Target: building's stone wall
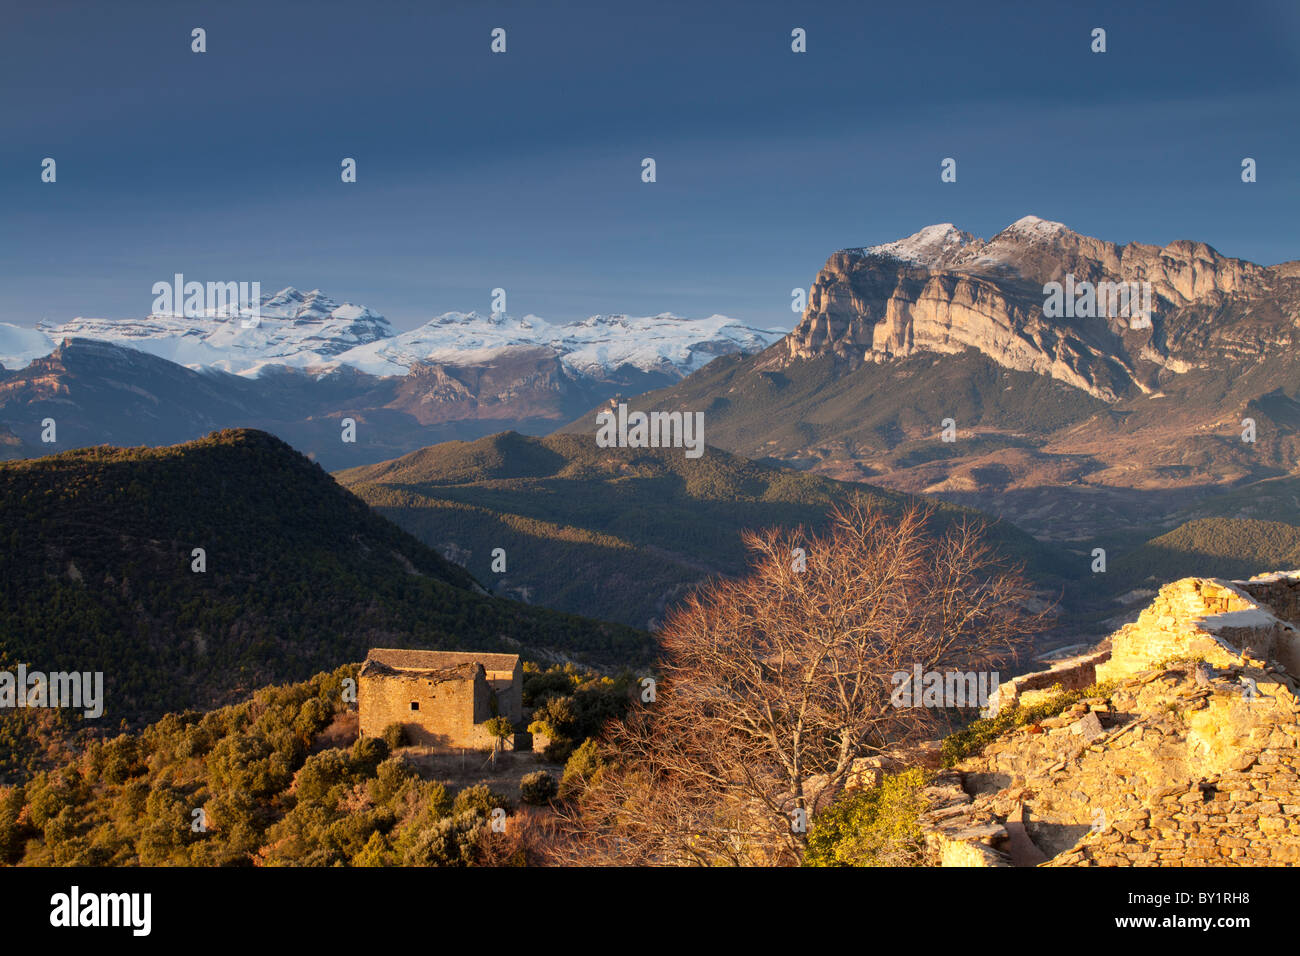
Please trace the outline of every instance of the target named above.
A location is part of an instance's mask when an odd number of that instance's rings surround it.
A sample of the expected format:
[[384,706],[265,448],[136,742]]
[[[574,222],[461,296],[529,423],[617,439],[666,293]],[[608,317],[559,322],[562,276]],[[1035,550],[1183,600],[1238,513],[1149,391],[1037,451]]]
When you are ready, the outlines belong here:
[[1300,571],[1235,582],[1191,578],[1166,586],[1136,622],[1112,635],[1109,652],[1063,662],[1067,680],[1049,670],[1017,679],[1020,702],[1054,684],[1086,686],[1087,665],[1095,666],[1095,680],[1111,682],[1105,693],[1073,704],[1059,715],[1009,732],[960,764],[926,791],[929,808],[922,821],[932,864],[965,866],[1044,865],[1276,865],[1300,863],[1300,656],[1294,623],[1300,615]]
[[1293,625],[1300,626],[1300,572],[1275,572],[1256,576],[1247,581],[1234,583],[1257,601],[1268,606],[1276,616]]
[[431,673],[401,671],[368,662],[359,675],[358,686],[359,729],[362,736],[381,736],[386,727],[394,723],[402,724],[411,744],[442,749],[466,748],[490,749],[496,741],[483,724],[492,716],[490,704],[492,692],[481,665],[466,664]]
[[486,670],[487,681],[494,694],[498,714],[509,718],[513,724],[519,724],[523,718],[522,689],[523,678],[522,663],[516,658],[513,669],[508,670],[490,668]]
[[920,817],[925,839],[927,859],[930,865],[963,867],[1010,866],[1009,858],[997,846],[1005,843],[1009,835],[1005,827],[991,813],[975,811],[969,794],[964,791],[961,775],[953,770],[935,774],[921,795],[928,808]]
[[1162,661],[1181,656],[1197,657],[1216,667],[1232,666],[1243,655],[1256,659],[1278,659],[1291,673],[1300,673],[1300,637],[1297,630],[1245,590],[1248,582],[1229,582],[1212,579],[1188,578],[1166,585],[1135,623],[1127,625],[1111,636],[1111,658],[1096,669],[1099,682],[1129,676]]
[[1068,691],[1087,688],[1097,681],[1097,666],[1109,659],[1111,651],[1108,642],[1103,647],[1053,663],[1049,669],[1022,675],[1001,683],[998,689],[998,709],[1020,705],[1031,706],[1058,688]]
[[1290,739],[1291,747],[1263,750],[1248,769],[1213,775],[1190,786],[1171,786],[1151,805],[1116,821],[1113,827],[1082,839],[1078,845],[1048,863],[1055,866],[1271,866],[1300,864],[1300,769],[1294,744],[1300,725],[1294,724],[1281,728]]
[[[402,724],[411,743],[439,749],[493,749],[499,740],[484,726],[492,717],[503,716],[514,726],[522,722],[522,665],[517,654],[438,651],[397,648],[372,648],[358,675],[358,705],[362,736],[378,736],[392,723]],[[505,748],[512,749],[519,743],[519,735],[511,734],[504,739]]]

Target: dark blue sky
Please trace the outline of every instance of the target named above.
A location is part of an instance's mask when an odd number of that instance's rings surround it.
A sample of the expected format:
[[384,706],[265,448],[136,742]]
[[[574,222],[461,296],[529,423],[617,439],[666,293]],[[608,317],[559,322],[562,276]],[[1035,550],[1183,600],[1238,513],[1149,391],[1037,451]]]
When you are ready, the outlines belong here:
[[[834,249],[890,240],[944,220],[985,237],[1030,212],[1116,242],[1199,238],[1225,253],[1267,263],[1300,257],[1300,3],[1273,3],[749,2],[623,3],[294,2],[4,3],[0,50],[0,320],[23,324],[78,315],[139,316],[150,308],[152,284],[182,271],[190,280],[261,280],[265,292],[290,284],[374,307],[405,329],[447,309],[490,311],[490,289],[506,287],[509,311],[566,320],[598,312],[728,314],[762,325],[791,325],[790,288],[805,286]],[[1092,27],[1108,29],[1108,53],[1088,52]],[[508,53],[489,53],[490,29],[508,30]],[[340,183],[342,157],[358,159],[358,184]],[[190,29],[207,29],[208,53],[190,53]],[[58,183],[40,183],[42,157],[58,160]],[[1242,157],[1258,160],[1258,183],[1240,183]],[[807,29],[808,53],[790,53],[790,30]],[[643,156],[657,159],[658,183],[639,181]],[[940,183],[939,162],[956,157],[958,182]]]

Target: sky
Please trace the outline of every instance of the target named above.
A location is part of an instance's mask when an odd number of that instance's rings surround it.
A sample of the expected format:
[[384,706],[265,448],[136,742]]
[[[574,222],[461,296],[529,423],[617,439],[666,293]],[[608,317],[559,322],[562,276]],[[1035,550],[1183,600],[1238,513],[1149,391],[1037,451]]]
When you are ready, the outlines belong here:
[[[266,292],[292,285],[376,309],[405,330],[447,310],[491,312],[493,288],[507,290],[507,311],[566,322],[597,313],[729,315],[761,327],[791,327],[791,289],[806,288],[835,249],[886,242],[942,221],[986,238],[1028,213],[1116,243],[1200,239],[1226,254],[1268,264],[1300,257],[1300,2],[1082,2],[688,2],[280,2],[18,3],[0,0],[0,321],[25,325],[80,316],[137,317],[148,313],[158,280],[259,281]],[[357,160],[357,183],[341,182],[342,158]],[[1242,158],[1257,160],[1257,182],[1241,182]],[[957,182],[941,183],[940,162],[956,159]],[[807,53],[791,52],[791,30],[806,30]],[[206,30],[207,52],[191,52],[192,28]],[[491,30],[506,30],[506,53],[491,53]],[[1093,28],[1105,28],[1107,52],[1091,53]],[[43,158],[56,159],[57,182],[41,182]],[[642,183],[643,158],[656,160],[656,183]]]

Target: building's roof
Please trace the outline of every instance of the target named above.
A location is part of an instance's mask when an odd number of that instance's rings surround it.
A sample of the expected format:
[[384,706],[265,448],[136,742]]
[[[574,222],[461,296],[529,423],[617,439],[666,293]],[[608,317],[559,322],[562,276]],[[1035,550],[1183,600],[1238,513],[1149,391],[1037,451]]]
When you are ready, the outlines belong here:
[[392,667],[378,660],[369,658],[360,666],[359,677],[373,677],[384,676],[412,682],[439,683],[451,681],[474,681],[477,676],[486,674],[483,667],[479,662],[468,661],[441,668],[430,667],[417,669]]
[[396,670],[409,671],[424,671],[443,670],[465,664],[481,663],[485,671],[512,671],[519,664],[519,656],[515,654],[417,650],[413,649],[371,648],[366,659]]

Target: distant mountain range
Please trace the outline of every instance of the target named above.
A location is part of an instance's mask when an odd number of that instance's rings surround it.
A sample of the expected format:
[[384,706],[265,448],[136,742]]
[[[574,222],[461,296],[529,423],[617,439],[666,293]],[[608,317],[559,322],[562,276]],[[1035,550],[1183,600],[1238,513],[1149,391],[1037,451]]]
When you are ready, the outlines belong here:
[[[331,468],[377,461],[444,440],[477,437],[507,428],[541,435],[618,392],[634,393],[676,382],[720,355],[760,350],[783,333],[754,329],[720,315],[707,318],[596,316],[568,325],[552,325],[536,317],[447,313],[412,331],[396,334],[386,319],[372,310],[289,288],[262,298],[259,323],[244,329],[240,315],[150,316],[139,321],[82,319],[30,329],[0,325],[0,446],[8,458],[102,443],[156,445],[196,438],[218,428],[251,426],[269,429]],[[357,422],[356,443],[343,444],[341,422],[347,417]],[[58,425],[53,448],[40,439],[47,417]]]
[[666,313],[654,316],[596,315],[574,323],[554,324],[532,314],[517,318],[502,313],[448,312],[411,331],[396,333],[385,317],[365,307],[338,303],[318,290],[305,293],[291,287],[261,297],[256,326],[243,327],[249,308],[234,314],[206,313],[200,316],[151,315],[139,320],[77,318],[58,324],[40,323],[34,330],[0,323],[0,363],[13,370],[50,353],[65,338],[85,338],[122,345],[195,369],[216,369],[252,377],[273,366],[287,366],[319,372],[345,366],[379,377],[404,375],[420,364],[477,366],[518,350],[551,351],[570,375],[609,381],[633,372],[678,379],[702,367],[718,355],[758,351],[782,337],[785,332],[753,328],[721,315],[691,320]]
[[[705,411],[707,442],[739,454],[905,491],[935,495],[1002,516],[1041,537],[1081,541],[1139,526],[1172,527],[1204,497],[1296,472],[1300,440],[1300,262],[1264,266],[1223,256],[1202,243],[1179,241],[1166,246],[1119,245],[1081,235],[1058,223],[1026,216],[986,242],[942,223],[895,242],[835,252],[816,277],[803,319],[788,336],[759,354],[726,356],[683,381],[630,401],[635,409]],[[1133,283],[1148,294],[1152,308],[1144,323],[1108,308],[1053,310],[1048,292],[1051,282],[1075,289]],[[591,411],[566,430],[595,431]],[[951,419],[956,441],[942,440],[946,420]],[[1243,441],[1248,418],[1254,422],[1254,442]]]
[[[747,458],[969,506],[1075,548],[1136,545],[1195,518],[1223,516],[1300,522],[1289,482],[1300,474],[1300,262],[1264,266],[1221,255],[1201,242],[1117,245],[1029,215],[986,241],[943,223],[900,240],[836,251],[815,278],[801,322],[786,336],[719,316],[707,318],[597,316],[562,326],[531,316],[448,313],[401,334],[373,310],[290,288],[263,298],[259,327],[245,330],[236,316],[151,316],[133,323],[83,319],[32,330],[0,325],[0,456],[25,457],[102,442],[155,445],[187,440],[227,426],[258,427],[278,435],[331,470],[370,465],[453,439],[471,441],[506,430],[537,436],[557,430],[594,435],[594,411],[622,395],[633,409],[704,412],[704,442]],[[1106,298],[1106,286],[1143,290],[1141,322]],[[40,441],[45,419],[57,422],[58,442]],[[345,418],[356,423],[356,442],[342,441]],[[1061,309],[1060,291],[1077,296]]]

